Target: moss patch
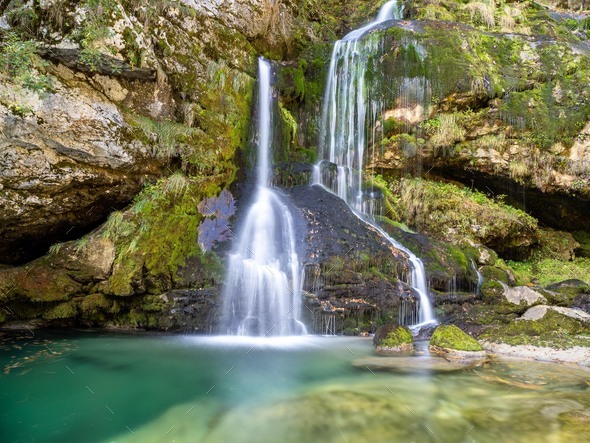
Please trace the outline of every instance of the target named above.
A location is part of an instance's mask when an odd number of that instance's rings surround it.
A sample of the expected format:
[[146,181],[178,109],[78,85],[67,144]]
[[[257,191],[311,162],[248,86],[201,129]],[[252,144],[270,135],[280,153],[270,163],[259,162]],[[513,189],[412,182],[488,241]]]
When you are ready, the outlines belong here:
[[75,318],[78,312],[75,303],[71,302],[65,302],[67,303],[62,303],[58,305],[46,312],[43,316],[45,319],[50,320],[71,318]]
[[565,280],[572,279],[578,279],[590,284],[590,258],[582,257],[569,261],[564,261],[553,258],[546,258],[541,260],[517,261],[506,261],[507,265],[512,269],[517,280],[517,285],[523,285],[533,283],[544,286]]
[[413,345],[413,336],[408,327],[397,325],[383,325],[377,329],[373,342],[376,348],[386,348],[395,349],[399,348],[403,349],[408,347],[408,345]]
[[473,338],[454,325],[440,325],[435,330],[430,340],[430,345],[448,349],[464,351],[482,351],[483,349],[481,345]]
[[548,310],[544,317],[538,320],[517,320],[505,325],[498,325],[483,333],[480,337],[493,342],[505,343],[512,345],[531,345],[545,347],[568,348],[575,346],[590,346],[590,324],[561,314],[552,310]]
[[400,221],[421,232],[443,241],[457,243],[466,238],[489,247],[500,253],[511,255],[525,253],[534,242],[537,228],[537,220],[524,212],[508,205],[500,198],[492,199],[482,193],[449,183],[434,182],[418,178],[406,179],[392,180],[389,186],[390,190],[397,198],[395,202],[397,214],[400,214]]

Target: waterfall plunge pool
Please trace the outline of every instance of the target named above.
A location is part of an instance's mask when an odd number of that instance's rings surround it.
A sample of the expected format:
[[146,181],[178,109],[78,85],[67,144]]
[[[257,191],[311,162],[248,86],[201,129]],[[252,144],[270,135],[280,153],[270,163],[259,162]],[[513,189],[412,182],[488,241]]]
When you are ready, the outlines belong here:
[[582,368],[523,360],[501,360],[482,367],[442,373],[426,368],[399,373],[354,367],[352,363],[374,355],[371,338],[306,336],[262,338],[80,332],[25,331],[27,333],[1,332],[0,433],[3,442],[362,442],[494,441],[529,442],[587,441],[590,431],[590,371]]

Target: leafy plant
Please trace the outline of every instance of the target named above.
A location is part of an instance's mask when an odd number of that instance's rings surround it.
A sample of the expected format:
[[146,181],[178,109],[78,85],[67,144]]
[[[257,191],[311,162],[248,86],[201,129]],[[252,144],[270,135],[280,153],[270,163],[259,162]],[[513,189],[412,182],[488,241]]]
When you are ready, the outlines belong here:
[[0,45],[0,73],[8,77],[16,84],[38,93],[42,93],[52,89],[52,80],[48,75],[40,74],[38,70],[45,67],[48,64],[36,54],[37,44],[31,40],[22,40],[15,32],[10,32],[5,35],[4,39]]

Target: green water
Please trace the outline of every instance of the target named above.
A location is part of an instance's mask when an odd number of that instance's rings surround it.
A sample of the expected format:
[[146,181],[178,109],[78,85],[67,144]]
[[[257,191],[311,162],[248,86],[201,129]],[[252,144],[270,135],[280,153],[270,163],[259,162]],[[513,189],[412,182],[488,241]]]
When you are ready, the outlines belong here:
[[373,355],[370,339],[335,337],[306,337],[282,339],[257,339],[156,335],[128,335],[85,332],[0,334],[2,374],[0,378],[0,442],[405,442],[499,442],[503,441],[546,442],[590,441],[590,372],[581,368],[527,361],[501,361],[478,368],[445,373],[425,369],[406,374],[352,367],[352,361]]

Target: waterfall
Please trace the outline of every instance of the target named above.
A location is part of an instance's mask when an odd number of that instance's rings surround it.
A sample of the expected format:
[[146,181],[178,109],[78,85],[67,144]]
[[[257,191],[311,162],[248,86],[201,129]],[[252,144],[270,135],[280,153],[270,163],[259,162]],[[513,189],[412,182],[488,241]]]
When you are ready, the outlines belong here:
[[234,248],[228,259],[228,272],[223,293],[224,307],[224,323],[229,334],[253,336],[287,335],[306,334],[306,328],[299,320],[301,306],[302,274],[296,248],[295,232],[292,215],[278,193],[268,185],[270,174],[270,145],[272,138],[272,76],[270,63],[260,57],[258,65],[257,148],[256,188],[253,201],[247,212],[243,225],[236,238]]
[[314,183],[322,185],[346,201],[357,216],[374,227],[396,248],[406,253],[412,265],[410,284],[419,296],[420,304],[416,327],[435,322],[426,282],[426,275],[423,263],[417,256],[390,236],[374,222],[375,210],[381,206],[375,204],[374,191],[363,191],[363,167],[365,148],[369,141],[367,137],[367,127],[376,127],[368,122],[371,117],[374,124],[382,107],[379,98],[370,97],[371,89],[368,85],[367,74],[375,76],[368,63],[381,47],[380,42],[370,36],[369,32],[385,21],[402,18],[402,11],[396,0],[384,4],[375,20],[365,26],[351,32],[335,43],[330,64],[325,94],[320,137],[320,161],[313,170]]

